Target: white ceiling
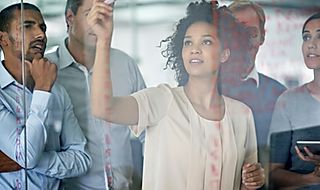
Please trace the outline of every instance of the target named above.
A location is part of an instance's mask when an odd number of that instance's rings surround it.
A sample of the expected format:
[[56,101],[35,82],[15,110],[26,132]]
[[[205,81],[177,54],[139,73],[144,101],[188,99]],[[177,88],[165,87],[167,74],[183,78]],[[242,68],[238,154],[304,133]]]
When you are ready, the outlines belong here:
[[[134,26],[155,25],[163,23],[174,23],[179,18],[183,17],[185,13],[185,6],[193,0],[116,0],[115,17],[115,24],[122,26]],[[66,0],[24,0],[24,2],[29,2],[38,5],[42,11],[48,24],[57,27],[66,28],[60,23],[64,23],[64,9]],[[266,8],[270,7],[293,8],[300,10],[315,9],[320,10],[320,0],[254,0]],[[20,2],[19,0],[0,0],[0,9],[10,4]],[[65,33],[65,29],[52,32],[52,36],[57,36],[57,38]],[[222,5],[231,3],[231,0],[218,0]]]
[[[119,15],[123,16],[121,20],[126,20],[130,22],[131,17],[133,13],[134,7],[138,21],[147,22],[154,19],[157,21],[158,19],[162,20],[161,17],[170,18],[171,14],[175,14],[177,7],[185,6],[193,0],[116,0],[116,7],[119,11]],[[320,10],[320,0],[253,0],[260,3],[264,6],[275,6],[293,8],[306,9],[311,8]],[[24,0],[24,2],[29,2],[37,4],[41,9],[43,13],[47,16],[55,16],[63,14],[66,0]],[[0,0],[0,7],[1,9],[9,4],[21,1],[18,0]],[[228,4],[233,0],[219,0],[220,4]],[[164,13],[156,15],[152,13]],[[147,16],[149,19],[145,20]]]

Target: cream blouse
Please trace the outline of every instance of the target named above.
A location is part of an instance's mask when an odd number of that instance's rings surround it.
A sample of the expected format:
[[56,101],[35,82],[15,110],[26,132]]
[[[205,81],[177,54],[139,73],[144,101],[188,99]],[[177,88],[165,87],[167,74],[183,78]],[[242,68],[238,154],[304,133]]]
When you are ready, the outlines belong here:
[[245,104],[227,97],[223,97],[226,105],[225,114],[221,121],[212,121],[201,117],[194,109],[184,92],[183,87],[172,88],[167,85],[160,85],[157,87],[143,90],[132,95],[138,103],[139,111],[139,118],[138,125],[130,127],[137,136],[146,129],[144,172],[143,179],[143,189],[146,190],[215,190],[219,189],[223,190],[240,189],[241,183],[241,169],[244,163],[252,163],[257,162],[257,149],[254,122],[251,110]]

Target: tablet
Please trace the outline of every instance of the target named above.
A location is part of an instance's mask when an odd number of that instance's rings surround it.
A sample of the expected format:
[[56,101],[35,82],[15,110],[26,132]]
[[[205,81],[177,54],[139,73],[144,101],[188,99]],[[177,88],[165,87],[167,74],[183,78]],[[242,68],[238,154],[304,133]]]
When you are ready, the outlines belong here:
[[305,154],[304,148],[302,147],[307,147],[311,152],[315,154],[319,154],[320,156],[320,139],[319,141],[317,140],[298,140],[296,143],[300,151],[304,153]]

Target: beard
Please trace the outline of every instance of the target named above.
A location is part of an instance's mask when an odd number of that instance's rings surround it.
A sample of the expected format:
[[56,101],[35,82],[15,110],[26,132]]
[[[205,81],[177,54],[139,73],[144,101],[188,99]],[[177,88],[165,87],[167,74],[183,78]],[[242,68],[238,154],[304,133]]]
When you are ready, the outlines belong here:
[[[24,54],[24,59],[32,63],[33,59],[37,58],[38,59],[43,58],[44,54],[44,49],[45,51],[46,47],[43,48],[43,51],[41,51],[34,53],[31,47],[32,47],[34,43],[40,42],[42,43],[46,43],[46,41],[42,40],[37,40],[33,41],[28,44],[27,48],[26,47],[20,40],[20,42],[14,39],[15,38],[11,35],[9,35],[9,39],[12,44],[14,44],[13,49],[13,51],[16,51],[20,60],[23,62],[22,57],[22,50],[23,44],[25,48],[24,49],[25,53]],[[27,51],[25,50],[27,49]]]

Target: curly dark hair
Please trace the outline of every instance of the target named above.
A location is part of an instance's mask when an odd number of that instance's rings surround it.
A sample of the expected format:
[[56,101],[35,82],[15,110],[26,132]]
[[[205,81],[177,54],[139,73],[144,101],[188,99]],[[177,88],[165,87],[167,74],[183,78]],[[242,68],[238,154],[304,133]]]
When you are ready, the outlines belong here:
[[[160,45],[166,44],[165,49],[161,53],[167,60],[165,69],[170,68],[175,71],[175,78],[179,86],[185,85],[188,81],[189,76],[184,66],[182,56],[183,41],[187,30],[189,26],[196,22],[206,22],[213,25],[213,27],[217,27],[218,32],[218,36],[222,45],[222,49],[230,49],[231,54],[228,60],[228,64],[223,64],[220,66],[219,79],[220,80],[222,65],[228,65],[228,68],[235,67],[231,70],[235,71],[237,66],[249,64],[249,57],[248,53],[249,45],[249,40],[248,33],[244,25],[237,21],[231,12],[226,6],[220,7],[216,1],[207,2],[203,0],[199,2],[193,2],[188,5],[186,13],[186,16],[179,21],[173,34],[160,42]],[[218,83],[219,92],[221,92],[221,82]],[[227,71],[229,69],[223,69]]]

